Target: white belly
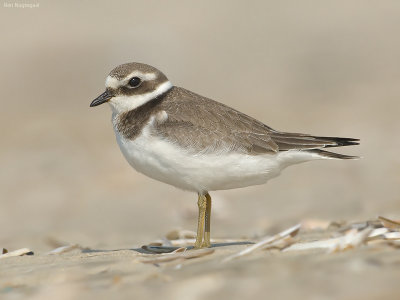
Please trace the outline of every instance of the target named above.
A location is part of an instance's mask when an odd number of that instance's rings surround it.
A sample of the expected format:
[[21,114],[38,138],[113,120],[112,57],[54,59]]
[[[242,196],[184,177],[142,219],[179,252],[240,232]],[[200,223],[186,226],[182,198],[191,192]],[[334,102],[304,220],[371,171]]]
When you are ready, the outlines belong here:
[[180,147],[150,134],[146,127],[142,134],[133,140],[126,139],[115,129],[117,141],[123,154],[132,167],[149,177],[185,190],[200,192],[238,188],[266,183],[270,179],[279,175],[281,170],[289,165],[315,159],[320,157],[314,154],[296,151],[289,151],[276,154],[256,155],[247,155],[239,153],[228,152],[216,154],[190,154]]

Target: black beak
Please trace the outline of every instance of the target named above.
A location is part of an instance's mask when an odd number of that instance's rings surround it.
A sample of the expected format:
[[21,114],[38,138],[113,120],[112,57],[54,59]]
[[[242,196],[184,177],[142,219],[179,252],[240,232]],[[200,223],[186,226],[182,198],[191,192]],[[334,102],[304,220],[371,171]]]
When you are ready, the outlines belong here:
[[99,105],[109,101],[113,96],[107,90],[99,96],[94,100],[91,102],[90,107],[98,106]]

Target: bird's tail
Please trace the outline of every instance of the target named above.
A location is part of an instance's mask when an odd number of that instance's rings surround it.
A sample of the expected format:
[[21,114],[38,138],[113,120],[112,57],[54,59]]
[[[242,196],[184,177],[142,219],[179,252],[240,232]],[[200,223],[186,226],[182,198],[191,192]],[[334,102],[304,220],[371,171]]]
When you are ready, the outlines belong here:
[[322,149],[326,148],[347,146],[358,145],[360,141],[359,139],[352,138],[332,137],[314,136],[306,134],[295,133],[273,132],[271,136],[281,151],[294,150],[298,150],[309,153],[317,154],[319,157],[337,159],[355,159],[360,157],[340,154],[335,153],[323,150]]
[[331,152],[319,149],[314,149],[310,150],[305,150],[306,152],[318,154],[320,156],[325,158],[340,159],[358,159],[361,157],[347,155]]

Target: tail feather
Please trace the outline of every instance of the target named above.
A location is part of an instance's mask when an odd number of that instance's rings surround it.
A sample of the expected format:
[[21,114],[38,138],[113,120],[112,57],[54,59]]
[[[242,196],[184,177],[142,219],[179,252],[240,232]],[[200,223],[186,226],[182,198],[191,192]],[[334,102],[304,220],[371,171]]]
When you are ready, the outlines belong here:
[[345,155],[341,154],[327,151],[319,149],[313,149],[309,150],[305,150],[305,152],[314,153],[326,158],[339,159],[358,159],[361,158],[357,156],[353,156]]
[[305,134],[294,133],[278,132],[273,132],[271,135],[272,140],[276,143],[281,151],[296,149],[302,150],[334,147],[338,147],[355,145],[359,145],[359,139],[352,138],[332,137],[313,136]]
[[351,138],[332,137],[317,137],[315,138],[321,139],[325,139],[336,143],[336,145],[327,145],[326,148],[331,147],[352,146],[350,145],[359,145],[360,141],[359,139]]

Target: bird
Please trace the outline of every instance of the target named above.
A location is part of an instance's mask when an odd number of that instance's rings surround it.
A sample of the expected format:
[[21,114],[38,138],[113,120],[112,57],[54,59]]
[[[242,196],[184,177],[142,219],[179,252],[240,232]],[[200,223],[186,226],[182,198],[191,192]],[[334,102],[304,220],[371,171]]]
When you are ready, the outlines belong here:
[[251,117],[226,105],[172,84],[164,73],[154,67],[143,63],[132,62],[117,66],[108,75],[105,82],[106,91],[91,102],[90,108],[108,102],[112,111],[112,123],[117,142],[124,157],[135,170],[149,177],[180,189],[197,193],[198,216],[197,225],[197,232],[194,249],[211,247],[210,229],[211,217],[211,191],[233,189],[262,184],[279,175],[283,169],[294,164],[321,159],[354,159],[359,157],[335,153],[324,149],[328,148],[355,145],[359,145],[359,139],[351,138],[315,136],[307,134],[278,131]]

